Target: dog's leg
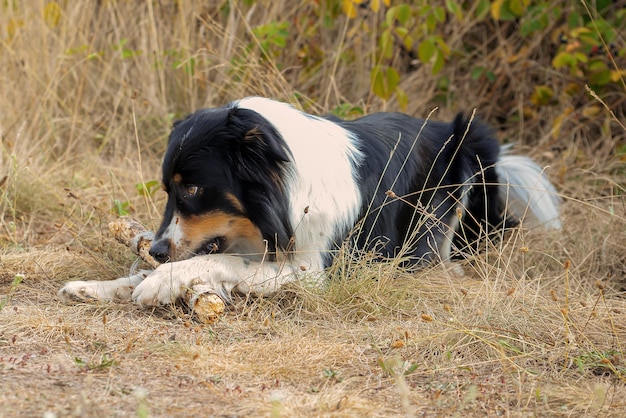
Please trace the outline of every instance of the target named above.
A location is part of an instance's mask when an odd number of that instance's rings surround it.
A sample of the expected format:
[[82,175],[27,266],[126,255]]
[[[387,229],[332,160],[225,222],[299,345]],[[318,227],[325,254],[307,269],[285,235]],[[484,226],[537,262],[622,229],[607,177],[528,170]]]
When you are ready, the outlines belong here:
[[421,264],[426,264],[433,261],[439,261],[444,262],[450,259],[452,251],[452,245],[455,237],[458,232],[460,221],[459,217],[464,213],[464,200],[458,203],[449,197],[433,206],[432,212],[423,214],[423,218],[418,223],[417,231],[409,240],[415,240],[414,250],[411,256]]
[[290,264],[251,261],[243,257],[223,254],[214,254],[195,257],[187,260],[163,264],[156,269],[140,284],[136,287],[132,295],[133,300],[144,306],[153,306],[173,303],[184,296],[184,292],[199,288],[216,292],[222,299],[229,300],[232,291],[243,294],[266,295],[276,291],[282,284],[295,280],[299,271]]
[[95,300],[104,301],[130,301],[133,290],[139,284],[150,274],[151,270],[141,270],[138,273],[128,277],[124,277],[113,280],[101,281],[92,280],[88,281],[77,281],[69,282],[59,290],[58,295],[68,301],[91,301]]
[[412,257],[420,264],[425,265],[436,260],[447,261],[450,256],[451,250],[451,242],[448,237],[451,229],[444,220],[427,220],[419,229],[417,233],[417,242],[412,253]]

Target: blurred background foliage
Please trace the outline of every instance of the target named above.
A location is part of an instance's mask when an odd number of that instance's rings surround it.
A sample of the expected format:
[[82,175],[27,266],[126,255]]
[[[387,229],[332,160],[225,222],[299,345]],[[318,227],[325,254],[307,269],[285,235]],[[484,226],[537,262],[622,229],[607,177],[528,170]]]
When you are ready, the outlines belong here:
[[[305,0],[301,1],[227,0],[196,2],[189,0],[121,0],[47,1],[1,0],[0,4],[1,88],[3,98],[0,126],[3,144],[1,162],[17,173],[26,155],[45,164],[56,161],[64,163],[91,148],[100,159],[134,155],[139,140],[147,161],[158,161],[172,121],[201,106],[217,106],[247,95],[262,95],[288,101],[312,113],[333,113],[345,119],[380,110],[401,111],[423,118],[436,106],[435,118],[442,119],[476,108],[479,116],[495,127],[504,142],[512,142],[543,162],[557,166],[562,180],[572,165],[604,168],[625,160],[626,26],[626,3],[608,1],[464,0]],[[33,147],[44,152],[33,154]]]
[[[300,2],[243,0],[217,1],[201,4],[183,0],[146,2],[105,0],[89,2],[47,1],[31,7],[25,1],[4,0],[0,7],[8,18],[2,35],[4,46],[10,48],[39,18],[45,24],[50,43],[62,37],[80,12],[93,28],[91,40],[75,37],[58,58],[73,66],[117,60],[127,67],[149,62],[157,77],[148,76],[165,107],[172,113],[186,112],[201,105],[216,105],[244,94],[265,94],[300,103],[306,110],[330,111],[347,118],[380,109],[402,110],[420,117],[436,105],[451,112],[479,108],[479,114],[501,128],[514,133],[523,143],[567,146],[562,137],[576,131],[586,134],[612,130],[611,118],[586,87],[594,92],[623,120],[624,100],[626,4],[607,0],[589,2],[521,0],[470,1],[306,0]],[[589,142],[597,135],[576,136],[578,141]],[[156,33],[125,30],[143,26]],[[623,133],[613,148],[621,146]]]

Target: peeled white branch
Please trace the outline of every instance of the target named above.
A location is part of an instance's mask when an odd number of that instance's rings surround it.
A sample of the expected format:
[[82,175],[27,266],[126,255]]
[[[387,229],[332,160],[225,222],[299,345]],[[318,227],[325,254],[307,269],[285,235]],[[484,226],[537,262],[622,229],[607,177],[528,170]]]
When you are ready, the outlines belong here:
[[[109,223],[109,228],[116,240],[127,246],[153,268],[157,267],[161,264],[149,254],[149,250],[154,237],[154,234],[138,222],[129,217],[121,217]],[[203,323],[210,324],[214,324],[225,311],[225,303],[215,292],[208,289],[203,285],[197,285],[185,292],[184,291],[183,300],[186,305],[190,307],[197,320]]]

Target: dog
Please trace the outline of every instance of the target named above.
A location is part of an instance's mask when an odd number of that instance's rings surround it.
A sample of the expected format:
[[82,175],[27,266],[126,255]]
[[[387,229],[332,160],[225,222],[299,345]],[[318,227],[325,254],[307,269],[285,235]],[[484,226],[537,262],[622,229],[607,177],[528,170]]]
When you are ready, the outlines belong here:
[[228,301],[233,293],[269,295],[286,283],[304,277],[324,281],[324,272],[342,246],[355,256],[366,252],[381,260],[401,257],[405,266],[420,267],[462,256],[492,234],[517,225],[560,228],[560,198],[538,164],[526,157],[513,155],[501,147],[486,124],[458,115],[451,123],[419,119],[400,113],[374,113],[348,122],[334,116],[320,117],[308,114],[285,103],[261,97],[248,97],[219,108],[199,110],[173,125],[162,167],[162,183],[168,197],[161,226],[156,233],[149,253],[162,264],[157,269],[114,280],[69,282],[58,292],[66,299],[133,300],[144,307],[175,303],[187,289],[199,284]]

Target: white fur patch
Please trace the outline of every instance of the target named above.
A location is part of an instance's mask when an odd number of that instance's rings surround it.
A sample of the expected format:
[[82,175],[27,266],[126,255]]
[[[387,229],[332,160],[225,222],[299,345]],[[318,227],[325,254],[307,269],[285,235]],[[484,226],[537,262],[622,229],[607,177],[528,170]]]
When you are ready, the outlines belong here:
[[524,226],[530,227],[541,226],[549,228],[561,229],[560,212],[560,198],[557,192],[544,173],[542,168],[528,157],[505,154],[501,156],[495,167],[499,178],[501,198],[505,200],[507,212],[522,221]]
[[113,280],[101,281],[92,280],[88,281],[74,281],[66,283],[59,291],[58,295],[66,301],[91,301],[95,300],[104,301],[130,301],[132,293],[137,285],[143,281],[151,272],[148,270],[142,270],[136,274],[128,277],[124,277]]
[[321,255],[334,245],[332,241],[339,233],[343,233],[352,228],[357,220],[361,204],[361,195],[358,187],[355,167],[361,164],[363,156],[356,146],[356,139],[352,133],[330,121],[303,113],[288,104],[259,97],[249,97],[236,102],[237,107],[253,110],[269,121],[282,136],[293,156],[294,164],[293,171],[286,180],[288,198],[291,205],[291,222],[295,229],[295,240],[297,256],[305,270],[320,270],[324,267]]
[[298,271],[288,264],[283,266],[273,262],[262,262],[250,261],[240,256],[223,254],[215,254],[194,257],[190,259],[163,264],[156,269],[141,283],[136,287],[131,298],[142,306],[153,306],[170,304],[181,298],[186,291],[200,285],[205,289],[212,289],[224,300],[229,300],[233,291],[244,294],[267,295],[274,292],[283,284],[296,279]]

